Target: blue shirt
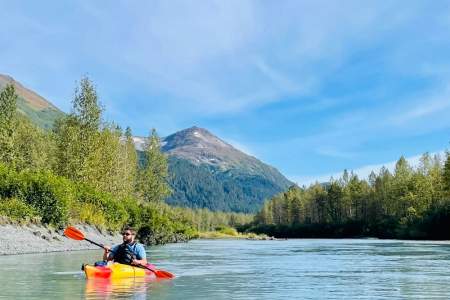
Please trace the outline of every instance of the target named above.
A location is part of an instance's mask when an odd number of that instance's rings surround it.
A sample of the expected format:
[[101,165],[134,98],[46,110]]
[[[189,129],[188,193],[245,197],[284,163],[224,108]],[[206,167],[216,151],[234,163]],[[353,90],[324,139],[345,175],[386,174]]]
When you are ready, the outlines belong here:
[[[134,245],[130,246],[131,250],[138,260],[146,259],[146,254],[145,249],[143,245],[139,243],[134,243]],[[120,245],[117,245],[112,248],[110,253],[109,254],[108,258],[113,259],[114,257],[114,252],[115,254],[118,250]]]

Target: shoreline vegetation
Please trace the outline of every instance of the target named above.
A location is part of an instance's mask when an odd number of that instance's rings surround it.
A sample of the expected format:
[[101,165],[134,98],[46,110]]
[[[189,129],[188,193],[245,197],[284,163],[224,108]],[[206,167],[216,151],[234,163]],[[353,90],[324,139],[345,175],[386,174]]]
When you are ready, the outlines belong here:
[[198,233],[198,238],[201,239],[236,239],[259,240],[273,240],[276,238],[263,234],[258,234],[251,232],[238,232],[235,228],[229,227],[219,227],[212,231],[203,231]]
[[342,177],[336,180],[332,178],[328,183],[321,184],[317,183],[307,187],[292,186],[289,190],[274,197],[265,203],[252,223],[243,226],[240,230],[266,234],[282,238],[358,238],[371,237],[389,239],[450,240],[450,152],[446,151],[445,156],[423,154],[417,167],[411,167],[403,156],[399,159],[392,173],[384,167],[376,175],[373,171],[367,180],[359,179],[357,175],[344,171]]

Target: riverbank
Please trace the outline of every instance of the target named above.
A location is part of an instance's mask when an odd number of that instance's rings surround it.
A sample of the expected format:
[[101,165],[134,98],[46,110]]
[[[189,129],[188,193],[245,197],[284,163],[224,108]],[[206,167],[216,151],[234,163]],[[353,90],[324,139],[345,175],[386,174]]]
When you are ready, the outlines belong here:
[[[33,224],[0,224],[0,255],[8,255],[32,253],[61,252],[79,250],[98,249],[100,248],[85,241],[78,241],[72,240],[63,236],[63,230],[58,230],[41,225]],[[84,233],[86,238],[102,244],[109,245],[121,243],[122,238],[118,233],[113,234],[109,232],[100,230],[92,226],[84,225],[75,226]]]
[[199,234],[198,238],[201,239],[236,239],[257,240],[276,240],[276,238],[263,234],[247,233],[236,233],[238,232],[233,233],[218,231],[208,231],[206,232],[199,232]]
[[[85,241],[77,241],[64,237],[62,229],[57,229],[37,223],[29,222],[22,224],[0,217],[0,255],[8,255],[36,253],[61,252],[83,250],[98,249],[100,248]],[[229,228],[219,231],[199,232],[198,239],[236,239],[259,240],[275,240],[275,238],[264,234],[246,233],[239,233],[234,229]],[[86,238],[105,245],[112,245],[122,243],[122,237],[117,233],[113,233],[106,230],[101,230],[94,226],[86,225],[75,225],[84,233]],[[169,241],[174,243],[188,241],[181,239]]]

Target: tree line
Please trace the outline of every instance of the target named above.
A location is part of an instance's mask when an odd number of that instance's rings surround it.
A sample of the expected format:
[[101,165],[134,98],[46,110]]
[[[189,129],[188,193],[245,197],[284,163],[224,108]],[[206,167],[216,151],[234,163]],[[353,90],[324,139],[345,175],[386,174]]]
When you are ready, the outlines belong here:
[[397,162],[392,173],[385,166],[376,174],[372,171],[367,180],[358,178],[356,174],[345,171],[341,177],[322,184],[316,183],[307,187],[292,186],[288,191],[277,195],[265,203],[252,222],[250,230],[257,232],[283,237],[361,237],[368,236],[384,238],[445,239],[450,239],[450,153],[446,152],[444,156],[423,154],[417,167],[411,167],[405,158],[401,157]]
[[[142,156],[138,158],[132,138],[132,130],[128,127],[124,130],[114,123],[103,121],[104,109],[99,101],[95,87],[89,78],[82,78],[75,91],[71,112],[55,122],[52,130],[43,130],[32,123],[28,118],[17,111],[17,95],[13,85],[7,85],[0,93],[0,215],[4,215],[17,221],[32,220],[58,227],[62,227],[69,223],[86,223],[113,230],[117,230],[126,224],[138,227],[141,240],[148,243],[159,243],[195,237],[197,230],[204,228],[210,223],[229,223],[236,216],[230,215],[222,219],[210,212],[200,212],[169,207],[164,201],[171,191],[167,181],[169,175],[167,157],[160,151],[160,141],[155,129],[151,130]],[[203,216],[206,220],[213,218],[215,222],[199,220],[198,216]]]

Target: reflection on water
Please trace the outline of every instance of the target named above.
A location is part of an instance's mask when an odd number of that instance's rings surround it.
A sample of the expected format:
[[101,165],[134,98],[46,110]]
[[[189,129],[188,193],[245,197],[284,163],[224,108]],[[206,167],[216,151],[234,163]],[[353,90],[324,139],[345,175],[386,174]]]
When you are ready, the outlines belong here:
[[92,251],[0,257],[0,298],[5,299],[196,299],[353,299],[448,299],[450,294],[450,242],[397,241],[383,240],[334,240],[306,239],[304,240],[269,241],[202,240],[156,247],[147,250],[150,260],[157,266],[176,274],[175,280],[149,281],[144,278],[107,280],[87,280],[80,270],[81,263],[99,261],[102,251]]
[[85,293],[86,299],[100,299],[125,298],[142,299],[146,299],[148,293],[150,294],[152,288],[156,287],[150,285],[156,281],[154,279],[138,278],[118,278],[116,279],[90,279],[86,280],[86,286]]

